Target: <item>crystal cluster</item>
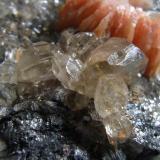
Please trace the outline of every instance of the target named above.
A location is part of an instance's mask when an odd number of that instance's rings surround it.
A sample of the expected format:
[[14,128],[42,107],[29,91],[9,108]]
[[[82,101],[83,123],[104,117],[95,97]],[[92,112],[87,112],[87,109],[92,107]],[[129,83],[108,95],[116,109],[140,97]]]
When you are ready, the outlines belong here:
[[144,55],[137,47],[123,39],[117,38],[103,39],[98,39],[94,37],[94,34],[86,33],[78,33],[74,36],[73,33],[65,31],[62,35],[61,39],[53,51],[52,65],[52,69],[55,75],[61,82],[66,88],[73,90],[90,98],[94,98],[95,107],[104,124],[107,134],[112,141],[118,140],[122,141],[129,137],[132,127],[128,117],[127,117],[125,108],[127,104],[128,100],[128,85],[132,83],[132,79],[137,78],[137,74],[144,71],[147,61],[146,57]]
[[[50,80],[50,90],[57,95],[55,98],[61,101],[73,110],[78,110],[88,106],[90,102],[90,98],[94,98],[94,104],[100,120],[102,121],[105,127],[110,143],[115,144],[116,140],[123,142],[124,141],[133,134],[135,141],[155,149],[159,149],[158,136],[159,133],[157,128],[158,126],[159,105],[158,94],[154,95],[152,94],[158,91],[157,84],[156,87],[148,85],[151,84],[139,75],[144,71],[147,60],[141,51],[136,47],[123,39],[115,38],[108,39],[106,38],[96,38],[94,34],[90,33],[79,33],[75,34],[73,30],[64,31],[59,39],[58,43],[40,42],[31,44],[30,46],[20,47],[14,51],[10,58],[13,63],[14,61],[14,66],[6,62],[1,64],[3,71],[1,73],[1,82],[11,83],[15,82],[18,86],[18,92],[20,95],[25,94],[24,87],[31,90],[33,89],[32,85],[29,88],[28,84],[33,84],[39,85],[41,82],[52,79],[56,82],[56,77],[66,89],[62,87],[57,90],[51,87],[51,84],[56,86],[58,84]],[[149,126],[148,122],[149,118],[152,122]],[[46,85],[40,87],[45,90]],[[36,95],[40,90],[38,88]]]

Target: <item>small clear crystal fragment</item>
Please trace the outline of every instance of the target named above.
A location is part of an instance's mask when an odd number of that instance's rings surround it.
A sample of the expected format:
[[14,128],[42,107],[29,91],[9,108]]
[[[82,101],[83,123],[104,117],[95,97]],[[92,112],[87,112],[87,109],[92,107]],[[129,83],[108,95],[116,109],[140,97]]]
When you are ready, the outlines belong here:
[[105,118],[110,116],[114,113],[118,113],[123,111],[125,106],[127,105],[128,99],[128,88],[126,84],[122,78],[117,75],[108,75],[100,77],[98,83],[96,87],[96,91],[94,97],[95,107],[97,111],[102,118]]
[[18,78],[18,82],[32,82],[34,83],[51,79],[55,78],[54,77],[51,68],[52,68],[51,59],[51,52],[52,44],[45,42],[39,42],[34,44],[30,47],[26,48],[20,48],[17,52],[16,56],[17,60],[17,68]]

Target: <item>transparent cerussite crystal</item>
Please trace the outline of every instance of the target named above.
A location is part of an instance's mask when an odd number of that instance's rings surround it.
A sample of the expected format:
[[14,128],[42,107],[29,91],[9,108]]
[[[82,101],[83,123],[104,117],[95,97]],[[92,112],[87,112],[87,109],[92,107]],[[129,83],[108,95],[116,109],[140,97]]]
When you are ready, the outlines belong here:
[[21,49],[17,50],[16,56],[17,60],[17,68],[18,78],[17,76],[18,82],[32,82],[34,83],[51,79],[54,77],[52,72],[51,69],[51,52],[52,44],[45,42],[38,42],[40,43],[36,43],[32,44],[32,46],[24,48],[19,48]]
[[73,33],[65,31],[62,35],[62,38],[52,52],[53,52],[52,65],[52,69],[55,76],[60,80],[64,87],[70,89],[86,96],[90,98],[94,98],[95,106],[96,110],[101,118],[106,130],[107,135],[112,139],[117,140],[123,141],[130,136],[132,126],[127,115],[126,111],[126,107],[128,100],[128,85],[132,85],[132,80],[136,77],[139,72],[143,72],[147,63],[147,60],[143,53],[137,47],[123,39],[118,38],[102,39],[104,38],[98,39],[93,34],[87,33],[78,33],[74,35]]
[[112,138],[112,141],[117,138],[121,141],[122,141],[129,137],[130,134],[132,129],[132,126],[129,120],[126,116],[124,112],[124,108],[127,104],[128,98],[128,88],[126,84],[122,78],[117,75],[106,75],[108,76],[103,76],[99,78],[99,81],[97,85],[94,100],[96,109],[99,114],[103,119],[103,123],[105,127],[107,135]]
[[108,76],[103,76],[99,78],[99,81],[96,88],[95,97],[95,107],[97,111],[102,118],[105,118],[113,114],[114,113],[118,113],[122,111],[123,111],[124,107],[125,106],[127,105],[128,97],[128,90],[127,86],[121,77],[119,77],[116,75],[106,75]]

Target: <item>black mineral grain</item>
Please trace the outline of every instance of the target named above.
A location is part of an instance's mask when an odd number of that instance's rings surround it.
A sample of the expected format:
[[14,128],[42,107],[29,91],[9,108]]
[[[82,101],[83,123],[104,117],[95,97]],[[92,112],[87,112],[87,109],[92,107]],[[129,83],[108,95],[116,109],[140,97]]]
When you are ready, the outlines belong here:
[[60,105],[55,102],[44,102],[28,101],[16,105],[12,108],[12,112],[5,117],[1,119],[0,124],[0,139],[3,139],[7,146],[4,150],[0,152],[0,160],[8,159],[12,160],[16,159],[25,160],[23,159],[32,160],[55,160],[59,159],[88,160],[89,156],[86,150],[85,150],[70,139],[66,137],[65,133],[66,131],[65,123],[64,119],[66,115],[67,111],[66,109],[61,107]]

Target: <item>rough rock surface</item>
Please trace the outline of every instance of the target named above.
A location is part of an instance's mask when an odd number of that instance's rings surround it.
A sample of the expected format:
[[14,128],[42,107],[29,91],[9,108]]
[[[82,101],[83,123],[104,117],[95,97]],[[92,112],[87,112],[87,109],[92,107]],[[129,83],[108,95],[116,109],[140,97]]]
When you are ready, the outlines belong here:
[[[67,107],[62,104],[64,99],[60,99],[68,92],[62,87],[58,87],[52,95],[53,90],[48,90],[47,95],[41,91],[41,99],[37,100],[38,96],[35,100],[35,93],[27,100],[21,100],[23,102],[18,102],[12,107],[2,107],[6,109],[6,115],[0,118],[0,142],[1,146],[0,157],[1,160],[13,160],[22,159],[31,160],[35,159],[40,160],[55,160],[59,159],[74,160],[99,160],[103,159],[108,160],[125,160],[129,159],[134,160],[151,160],[148,158],[150,155],[150,158],[158,155],[158,151],[152,151],[146,148],[142,145],[135,143],[135,141],[130,141],[125,144],[121,145],[120,149],[115,150],[108,142],[102,123],[99,121],[95,120],[96,118],[90,116],[90,113],[95,112],[91,103],[91,108],[78,111],[72,111]],[[51,96],[46,99],[48,93]],[[25,99],[28,97],[25,94]]]
[[[62,87],[56,79],[45,82],[38,81],[50,79],[46,70],[51,67],[46,62],[51,59],[44,59],[50,56],[48,46],[52,46],[51,41],[57,41],[58,35],[52,32],[50,28],[56,17],[56,13],[63,0],[11,0],[0,0],[0,7],[0,84],[0,160],[50,160],[54,159],[71,160],[146,160],[159,160],[159,102],[159,93],[160,85],[154,83],[148,86],[148,81],[140,78],[140,84],[136,78],[137,83],[133,83],[134,86],[129,85],[129,90],[131,89],[133,95],[128,106],[128,112],[132,117],[132,123],[135,127],[136,135],[124,144],[119,144],[116,151],[113,146],[109,145],[101,119],[95,110],[93,100]],[[60,40],[62,45],[61,46],[65,53],[68,51],[73,53],[78,51],[78,56],[83,62],[88,58],[82,54],[88,51],[90,51],[104,42],[106,38],[99,40],[90,33],[76,34],[73,36],[66,32]],[[18,85],[14,85],[17,81],[17,71],[15,63],[19,57],[14,57],[20,47],[23,53],[28,53],[22,56],[23,60],[28,58],[28,61],[22,61],[19,67],[24,73],[19,76],[20,82]],[[121,62],[127,63],[127,61],[121,61],[125,57],[121,57],[121,53],[113,54],[109,59],[112,65],[118,62],[116,57],[119,56]],[[70,72],[76,77],[76,75],[72,66],[74,58],[74,53],[72,58],[69,62],[67,66]],[[38,46],[34,46],[32,42],[39,42],[48,41]],[[160,2],[155,0],[157,6],[152,10],[159,10]],[[89,74],[91,70],[89,68],[86,73],[89,75],[86,80],[93,76]],[[36,58],[38,65],[33,65]],[[103,63],[98,67],[106,67]],[[134,66],[134,62],[132,67],[126,69],[130,70]],[[32,78],[33,74],[36,77]],[[27,71],[28,77],[25,73]],[[147,86],[148,89],[144,91]],[[134,49],[130,46],[129,48]]]
[[25,101],[25,102],[18,104],[14,106],[12,114],[11,114],[0,120],[0,129],[1,127],[0,135],[1,139],[5,140],[7,147],[6,151],[0,153],[0,159],[4,159],[8,157],[10,159],[27,159],[42,160],[47,159],[45,160],[68,159],[77,159],[88,160],[89,158],[88,153],[82,149],[73,142],[66,137],[63,131],[65,128],[65,120],[64,120],[66,109],[61,107],[55,102],[42,102],[38,103],[35,101]]

